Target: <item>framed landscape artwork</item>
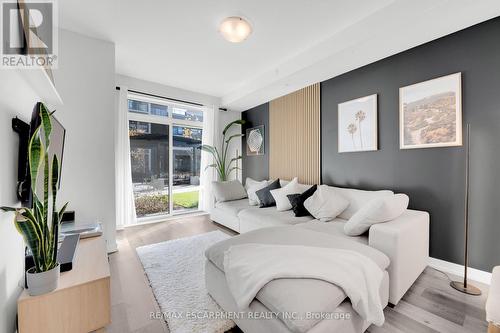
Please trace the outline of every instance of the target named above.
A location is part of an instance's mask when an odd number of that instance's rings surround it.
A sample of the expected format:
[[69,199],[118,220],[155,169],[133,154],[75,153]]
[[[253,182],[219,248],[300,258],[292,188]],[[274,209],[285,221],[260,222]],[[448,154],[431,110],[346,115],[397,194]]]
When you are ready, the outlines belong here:
[[377,94],[368,96],[345,102],[338,105],[338,153],[347,152],[372,151],[378,150],[377,135]]
[[265,151],[264,150],[265,145],[264,125],[257,126],[257,127],[246,129],[247,156],[251,156],[264,155]]
[[462,145],[462,113],[461,90],[461,72],[423,82],[400,88],[400,149],[424,148],[458,146]]

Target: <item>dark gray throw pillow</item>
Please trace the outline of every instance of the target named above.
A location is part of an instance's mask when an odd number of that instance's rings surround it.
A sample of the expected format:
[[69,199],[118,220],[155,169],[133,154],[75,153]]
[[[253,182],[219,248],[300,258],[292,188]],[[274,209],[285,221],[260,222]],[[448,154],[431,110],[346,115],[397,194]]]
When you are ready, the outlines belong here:
[[296,217],[300,217],[307,216],[311,215],[304,206],[304,203],[306,199],[313,195],[317,188],[317,185],[314,185],[301,194],[293,194],[287,195],[291,205],[292,205],[292,209],[295,214]]
[[260,202],[260,208],[275,206],[276,204],[274,197],[271,195],[270,191],[272,190],[281,188],[279,179],[276,180],[266,187],[255,192]]

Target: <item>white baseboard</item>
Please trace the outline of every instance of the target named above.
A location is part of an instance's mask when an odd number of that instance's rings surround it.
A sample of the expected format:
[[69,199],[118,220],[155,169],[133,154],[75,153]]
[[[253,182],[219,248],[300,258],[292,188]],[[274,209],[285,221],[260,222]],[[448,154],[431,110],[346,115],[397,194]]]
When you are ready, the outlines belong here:
[[[464,276],[464,266],[457,264],[438,259],[430,257],[429,260],[429,266],[447,273],[462,277]],[[491,273],[472,268],[468,267],[468,280],[472,280],[480,282],[489,285],[491,281]]]

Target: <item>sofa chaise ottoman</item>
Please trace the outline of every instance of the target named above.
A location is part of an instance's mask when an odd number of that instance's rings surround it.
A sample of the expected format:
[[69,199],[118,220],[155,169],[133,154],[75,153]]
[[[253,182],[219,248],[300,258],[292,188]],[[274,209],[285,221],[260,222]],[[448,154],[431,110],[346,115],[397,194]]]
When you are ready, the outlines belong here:
[[384,273],[379,292],[383,308],[387,305],[389,296],[389,275],[387,271],[389,260],[383,253],[364,244],[309,228],[305,224],[299,226],[277,227],[255,230],[218,243],[213,246],[206,251],[205,279],[208,292],[225,311],[241,315],[233,320],[245,332],[307,332],[316,333],[339,332],[346,333],[363,332],[370,325],[354,311],[349,301],[341,288],[333,284],[315,279],[277,279],[270,282],[260,291],[250,305],[248,310],[243,312],[239,309],[226,281],[224,270],[224,253],[230,246],[248,243],[256,243],[282,245],[303,244],[301,245],[327,248],[340,243],[343,248],[359,252],[372,258]]

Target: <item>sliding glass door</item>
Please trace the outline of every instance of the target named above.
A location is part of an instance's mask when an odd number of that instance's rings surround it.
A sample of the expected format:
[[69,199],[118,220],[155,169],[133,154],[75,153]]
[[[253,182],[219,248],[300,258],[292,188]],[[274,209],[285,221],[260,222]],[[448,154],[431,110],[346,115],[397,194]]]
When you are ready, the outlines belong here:
[[130,149],[132,178],[136,210],[137,218],[159,215],[169,214],[170,210],[169,203],[169,126],[167,125],[129,120]]
[[138,95],[131,95],[128,102],[129,110],[129,128],[131,165],[135,204],[138,221],[157,219],[173,214],[197,211],[199,203],[200,167],[201,157],[202,128],[203,114],[201,109],[189,106],[173,104],[168,102]]
[[199,148],[201,144],[202,132],[201,128],[182,126],[173,126],[173,159],[174,163],[173,168],[173,208],[174,212],[185,211],[198,210],[199,198],[200,172],[201,152]]

